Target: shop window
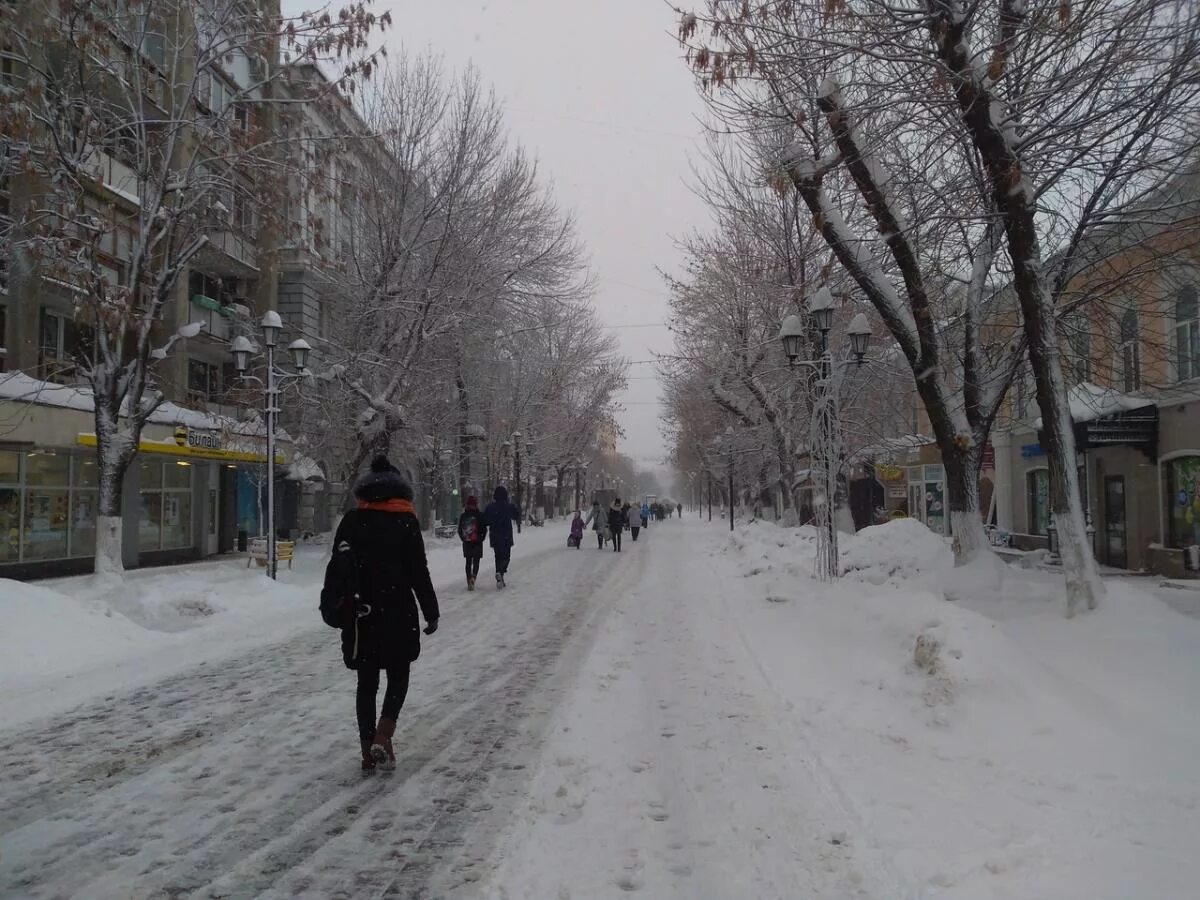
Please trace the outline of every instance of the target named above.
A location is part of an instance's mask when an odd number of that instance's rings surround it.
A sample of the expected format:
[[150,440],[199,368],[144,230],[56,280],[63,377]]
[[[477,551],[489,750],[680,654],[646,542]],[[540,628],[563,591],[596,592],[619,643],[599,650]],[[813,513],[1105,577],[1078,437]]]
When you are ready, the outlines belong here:
[[1027,501],[1029,533],[1035,535],[1044,535],[1048,534],[1049,516],[1049,475],[1047,469],[1037,469],[1030,471],[1026,474],[1027,486]]
[[1200,456],[1188,456],[1170,460],[1164,463],[1167,479],[1169,547],[1180,548],[1200,544]]
[[141,465],[139,536],[139,550],[143,552],[191,547],[191,507],[192,495],[191,478],[192,466],[185,461],[164,462],[144,460]]
[[1120,352],[1121,374],[1123,391],[1127,393],[1141,389],[1141,371],[1139,332],[1137,311],[1131,307],[1123,314],[1120,325]]
[[1180,288],[1177,294],[1174,313],[1175,327],[1175,351],[1177,380],[1182,381],[1200,377],[1200,302],[1195,285],[1187,285]]
[[20,557],[21,535],[21,506],[22,496],[20,488],[20,456],[17,452],[0,450],[0,563],[18,561]]
[[29,452],[25,461],[22,559],[32,561],[64,558],[68,556],[68,532],[70,517],[69,475],[70,457],[64,454]]

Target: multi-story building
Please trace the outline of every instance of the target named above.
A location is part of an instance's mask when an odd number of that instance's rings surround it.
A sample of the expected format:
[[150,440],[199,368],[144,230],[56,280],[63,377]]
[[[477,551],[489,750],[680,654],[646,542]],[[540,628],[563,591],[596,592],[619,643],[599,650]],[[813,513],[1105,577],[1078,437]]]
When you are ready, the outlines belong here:
[[[164,71],[185,71],[194,21],[143,14],[136,24],[137,47],[115,29],[107,38],[114,53],[139,53],[146,72],[142,101],[162,111],[162,120],[193,123],[169,164],[179,168],[208,165],[223,194],[207,211],[204,246],[190,260],[161,316],[163,338],[190,321],[205,324],[199,335],[176,343],[170,355],[153,365],[153,379],[166,398],[142,432],[138,455],[123,481],[124,564],[132,566],[195,558],[234,549],[239,533],[258,534],[261,528],[265,451],[264,429],[257,411],[263,395],[240,385],[230,364],[229,339],[237,333],[257,334],[257,318],[278,305],[277,233],[258,212],[256,173],[229,164],[219,145],[254,129],[274,130],[271,74],[278,63],[270,51],[226,54],[195,72],[195,90],[166,90]],[[73,366],[93,338],[78,314],[80,287],[52,274],[28,248],[16,212],[46,192],[43,184],[18,166],[0,169],[0,349],[0,575],[20,577],[87,569],[94,553],[96,508],[95,427],[90,393]],[[112,284],[125,285],[142,202],[131,158],[140,149],[116,139],[90,149],[79,202],[111,223],[94,258]],[[1,55],[0,79],[12,84],[22,78],[22,61],[8,46]],[[278,491],[282,527],[294,527],[297,489]],[[277,462],[285,476],[292,449],[285,434]],[[153,116],[145,115],[139,140],[155,142]],[[19,151],[0,135],[0,152],[11,161]]]
[[[1200,542],[1200,232],[1200,180],[1193,175],[1177,179],[1155,199],[1153,212],[1138,225],[1100,235],[1089,249],[1089,264],[1070,282],[1059,318],[1061,345],[1075,427],[1080,487],[1085,512],[1095,532],[1095,550],[1098,561],[1113,568],[1150,571],[1177,576],[1194,574],[1192,551]],[[1026,370],[1011,390],[1006,418],[995,431],[998,484],[996,523],[1019,549],[1047,547],[1050,521],[1048,467],[1040,438],[1041,422],[1030,371]]]

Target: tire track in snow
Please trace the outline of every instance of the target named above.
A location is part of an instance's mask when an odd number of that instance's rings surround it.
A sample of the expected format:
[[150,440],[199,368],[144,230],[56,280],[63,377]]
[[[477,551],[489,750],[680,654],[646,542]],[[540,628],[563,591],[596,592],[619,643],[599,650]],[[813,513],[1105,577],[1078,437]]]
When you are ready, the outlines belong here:
[[[529,751],[513,719],[539,714],[530,701],[569,643],[562,639],[602,606],[612,576],[597,578],[594,564],[576,557],[576,575],[563,586],[568,594],[548,616],[529,598],[513,603],[513,594],[475,593],[471,609],[484,612],[475,622],[458,622],[427,643],[426,659],[414,670],[414,702],[406,708],[401,729],[410,749],[387,784],[339,774],[333,782],[319,766],[307,768],[303,791],[282,791],[270,771],[224,772],[221,764],[248,752],[252,759],[284,749],[298,753],[283,759],[325,756],[351,765],[346,736],[352,734],[352,703],[333,690],[311,691],[312,677],[349,686],[329,636],[305,635],[224,663],[219,670],[195,670],[89,709],[72,735],[62,769],[33,765],[24,777],[9,781],[6,771],[38,759],[48,742],[65,729],[29,729],[5,741],[4,833],[0,840],[0,889],[16,887],[23,896],[59,896],[87,885],[89,896],[183,896],[210,886],[207,896],[250,896],[291,880],[301,893],[315,876],[291,871],[346,834],[368,829],[392,861],[377,873],[348,873],[358,896],[364,884],[395,876],[397,840],[381,809],[398,796],[426,810],[397,824],[425,837],[403,864],[404,884],[422,883],[437,871],[437,858],[420,856],[421,848],[459,841],[472,823],[487,816],[489,803],[470,810],[466,799],[494,776],[484,762]],[[519,560],[531,587],[556,575],[557,549]],[[454,792],[455,766],[437,765],[457,753],[478,762]],[[430,676],[448,669],[467,680],[447,691],[430,691]],[[235,687],[251,685],[231,707],[214,714],[211,708]],[[416,783],[432,773],[442,781],[448,801]],[[524,639],[512,635],[522,620],[505,612],[514,608],[531,613]],[[511,639],[510,649],[481,667],[479,661]],[[89,740],[112,746],[89,754]],[[131,884],[145,885],[148,894],[130,894]],[[22,866],[21,849],[33,851]],[[235,871],[238,877],[222,880],[220,874]]]

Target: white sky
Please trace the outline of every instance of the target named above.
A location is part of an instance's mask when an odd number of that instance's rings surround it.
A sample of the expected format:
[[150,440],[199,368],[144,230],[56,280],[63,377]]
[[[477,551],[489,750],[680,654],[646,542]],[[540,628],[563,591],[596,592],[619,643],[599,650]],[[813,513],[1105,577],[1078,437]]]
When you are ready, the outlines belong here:
[[[680,259],[672,241],[706,218],[704,207],[688,188],[688,155],[698,148],[700,102],[675,40],[676,16],[662,0],[382,0],[375,9],[391,9],[395,27],[387,33],[389,46],[402,44],[412,52],[429,48],[443,55],[449,67],[460,68],[472,61],[506,104],[512,136],[540,159],[543,175],[552,182],[561,205],[574,211],[598,280],[596,306],[603,321],[612,326],[666,322],[667,298],[655,266],[674,272]],[[629,389],[620,399],[626,408],[619,421],[626,434],[621,451],[645,464],[660,462],[666,450],[659,427],[658,386],[653,365],[631,365]],[[672,347],[668,329],[661,326],[613,329],[630,360],[645,360]]]

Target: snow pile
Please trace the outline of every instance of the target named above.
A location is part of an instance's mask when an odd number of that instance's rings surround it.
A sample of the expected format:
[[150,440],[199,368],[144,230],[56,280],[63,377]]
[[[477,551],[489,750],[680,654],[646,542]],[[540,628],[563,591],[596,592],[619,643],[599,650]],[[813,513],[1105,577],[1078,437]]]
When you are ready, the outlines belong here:
[[747,591],[725,591],[748,645],[771,684],[801,716],[814,753],[828,762],[837,780],[917,886],[956,898],[1043,897],[1070,898],[1189,897],[1200,870],[1195,854],[1195,821],[1200,808],[1200,711],[1194,688],[1200,681],[1200,620],[1182,615],[1127,580],[1111,580],[1103,607],[1073,620],[1065,619],[1062,576],[1000,565],[989,559],[954,570],[947,550],[920,537],[917,522],[874,527],[841,544],[849,576],[828,587],[806,578],[772,579],[810,542],[741,535],[726,556],[745,583],[747,566],[764,572]]
[[944,539],[916,520],[906,518],[866,528],[854,535],[839,536],[839,553],[842,573],[845,577],[875,585],[938,584],[954,565],[953,552]]

